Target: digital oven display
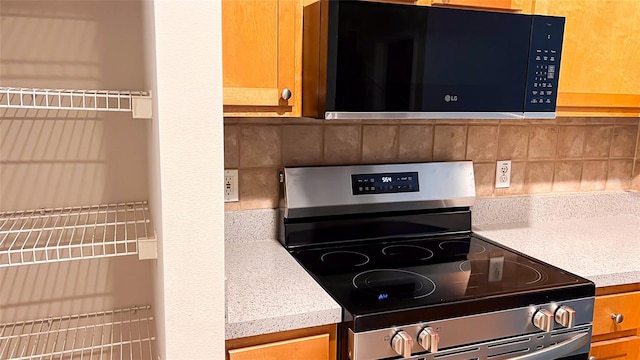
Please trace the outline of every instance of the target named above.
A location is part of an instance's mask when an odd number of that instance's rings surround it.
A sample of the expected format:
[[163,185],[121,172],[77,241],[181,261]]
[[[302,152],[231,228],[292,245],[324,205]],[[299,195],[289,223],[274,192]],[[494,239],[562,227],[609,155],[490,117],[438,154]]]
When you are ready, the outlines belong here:
[[418,172],[404,172],[402,173],[388,173],[366,174],[353,174],[351,175],[353,195],[376,194],[411,192],[419,192]]

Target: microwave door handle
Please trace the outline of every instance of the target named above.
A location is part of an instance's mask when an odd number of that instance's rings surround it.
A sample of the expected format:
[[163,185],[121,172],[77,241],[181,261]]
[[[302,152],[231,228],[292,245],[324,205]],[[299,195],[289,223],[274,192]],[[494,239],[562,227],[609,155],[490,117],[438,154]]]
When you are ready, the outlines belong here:
[[535,352],[511,358],[507,360],[545,360],[561,358],[579,349],[590,342],[590,337],[588,331],[572,337],[564,341]]

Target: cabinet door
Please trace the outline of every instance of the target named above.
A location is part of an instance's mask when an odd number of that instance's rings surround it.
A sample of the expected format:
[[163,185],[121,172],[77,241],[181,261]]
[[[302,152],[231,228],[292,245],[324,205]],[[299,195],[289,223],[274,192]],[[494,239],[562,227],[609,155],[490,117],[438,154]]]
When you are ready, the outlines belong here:
[[423,5],[448,6],[470,8],[475,8],[487,10],[504,11],[523,13],[531,14],[533,11],[533,5],[535,0],[415,0],[416,4]]
[[640,69],[640,21],[636,21],[640,15],[640,1],[632,0],[605,0],[587,1],[565,0],[535,0],[535,13],[566,17],[559,85],[558,107],[580,107],[588,109],[566,109],[577,113],[564,115],[582,115],[578,112],[614,112],[623,117],[625,112],[631,112],[626,116],[636,116],[640,109]]
[[[291,112],[296,94],[296,67],[295,43],[301,36],[296,33],[296,25],[298,1],[294,0],[222,0],[223,103],[225,107],[225,113],[245,113],[272,112],[281,114]],[[284,89],[290,90],[293,98],[287,101],[280,98]]]
[[[636,304],[640,303],[640,292],[631,292],[627,293],[596,297],[594,308],[593,331],[593,335],[599,335],[608,333],[635,329],[640,327],[640,307]],[[619,324],[610,316],[613,314],[622,315],[623,319]]]
[[596,342],[592,344],[591,349],[590,356],[595,358],[595,360],[638,360],[640,345],[640,337],[632,336],[612,340]]
[[465,7],[472,7],[492,9],[507,10],[511,11],[512,10],[516,11],[521,9],[515,9],[514,5],[512,0],[431,0],[431,4],[434,5],[458,6]]
[[287,360],[294,359],[317,360],[329,360],[329,333],[319,335],[289,340],[261,345],[231,350],[228,351],[230,360]]

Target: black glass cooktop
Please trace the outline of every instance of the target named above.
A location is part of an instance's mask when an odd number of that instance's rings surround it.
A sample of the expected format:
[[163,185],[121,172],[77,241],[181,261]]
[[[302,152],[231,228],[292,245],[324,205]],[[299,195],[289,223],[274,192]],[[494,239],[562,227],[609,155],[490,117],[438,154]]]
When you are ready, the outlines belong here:
[[349,324],[355,332],[396,325],[420,319],[424,321],[483,312],[592,295],[594,290],[591,282],[516,252],[473,234],[466,234],[407,240],[389,240],[372,243],[298,250],[291,253],[343,308],[343,320]]

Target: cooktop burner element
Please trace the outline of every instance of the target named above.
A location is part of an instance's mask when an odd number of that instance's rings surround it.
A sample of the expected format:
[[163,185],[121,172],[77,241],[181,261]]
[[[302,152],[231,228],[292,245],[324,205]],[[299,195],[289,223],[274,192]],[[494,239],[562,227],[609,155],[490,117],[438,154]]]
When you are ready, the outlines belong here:
[[413,245],[402,244],[400,245],[390,245],[383,248],[382,251],[383,254],[389,256],[394,256],[401,259],[405,261],[427,260],[433,257],[434,253],[430,250],[424,247]]
[[459,269],[464,272],[470,272],[471,276],[486,278],[488,282],[502,282],[513,287],[533,285],[543,280],[543,273],[529,265],[512,261],[506,260],[502,257],[497,257],[486,260],[468,260],[463,262],[459,265]]
[[365,265],[365,264],[369,263],[370,259],[368,256],[356,251],[341,251],[330,251],[325,253],[321,255],[320,260],[329,264],[338,264],[341,266],[345,266],[347,267],[352,266],[356,267]]
[[352,281],[354,287],[374,296],[378,301],[397,299],[417,299],[426,297],[430,295],[435,291],[436,287],[435,283],[427,277],[421,274],[410,271],[398,269],[379,269],[365,271],[356,275]]
[[486,248],[481,245],[476,243],[472,244],[464,241],[454,240],[450,240],[441,242],[438,246],[440,249],[451,254],[480,254],[485,252]]

